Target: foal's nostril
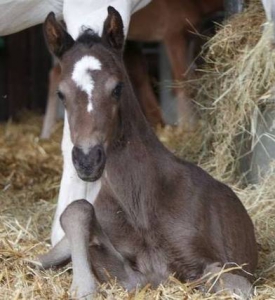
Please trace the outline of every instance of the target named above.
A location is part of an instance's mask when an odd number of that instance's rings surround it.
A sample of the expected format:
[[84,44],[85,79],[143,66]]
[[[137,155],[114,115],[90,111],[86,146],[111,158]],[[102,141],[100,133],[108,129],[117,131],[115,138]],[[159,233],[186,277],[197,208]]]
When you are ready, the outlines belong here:
[[96,163],[98,164],[102,161],[103,157],[103,152],[101,148],[98,148],[97,151],[97,156]]
[[72,154],[73,161],[76,161],[79,157],[81,150],[77,147],[73,147]]

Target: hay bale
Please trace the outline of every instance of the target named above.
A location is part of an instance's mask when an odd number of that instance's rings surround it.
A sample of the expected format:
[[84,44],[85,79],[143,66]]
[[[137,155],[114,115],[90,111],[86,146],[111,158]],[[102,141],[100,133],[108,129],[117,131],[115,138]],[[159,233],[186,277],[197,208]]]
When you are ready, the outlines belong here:
[[255,111],[259,111],[267,99],[266,94],[275,86],[275,53],[272,48],[271,42],[272,34],[272,26],[261,26],[265,21],[265,17],[261,2],[254,0],[243,13],[234,17],[219,30],[217,34],[208,43],[209,50],[205,58],[206,66],[201,72],[203,76],[196,83],[200,88],[196,97],[196,101],[203,104],[205,109],[203,115],[208,126],[207,131],[212,133],[208,137],[207,152],[211,153],[212,157],[207,157],[207,163],[210,169],[219,178],[225,180],[233,180],[240,165],[240,157],[244,155],[243,150],[244,142],[253,137],[251,125]]

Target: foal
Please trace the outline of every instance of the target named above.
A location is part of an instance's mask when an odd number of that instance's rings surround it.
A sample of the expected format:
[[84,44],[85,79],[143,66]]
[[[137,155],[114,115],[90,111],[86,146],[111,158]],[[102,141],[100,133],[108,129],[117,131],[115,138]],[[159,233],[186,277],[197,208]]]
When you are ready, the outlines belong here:
[[141,112],[123,65],[122,54],[124,41],[123,24],[119,13],[110,6],[101,38],[88,29],[75,41],[56,20],[53,13],[49,14],[44,25],[45,35],[50,51],[59,58],[62,71],[58,94],[66,108],[73,145],[72,160],[80,178],[87,181],[98,181],[100,189],[93,205],[85,200],[77,200],[70,204],[63,213],[60,220],[65,236],[51,251],[39,258],[44,268],[61,265],[71,259],[73,267],[73,281],[72,288],[79,297],[91,294],[95,291],[97,281],[103,282],[114,276],[126,288],[130,290],[137,286],[149,283],[156,286],[168,278],[172,272],[180,281],[193,281],[209,271],[219,271],[224,263],[233,262],[243,266],[246,272],[230,273],[221,276],[223,283],[217,282],[211,291],[227,288],[232,292],[242,293],[248,296],[251,286],[249,273],[253,273],[257,264],[257,250],[254,233],[253,225],[243,205],[229,187],[217,181],[197,166],[177,158],[160,143]]

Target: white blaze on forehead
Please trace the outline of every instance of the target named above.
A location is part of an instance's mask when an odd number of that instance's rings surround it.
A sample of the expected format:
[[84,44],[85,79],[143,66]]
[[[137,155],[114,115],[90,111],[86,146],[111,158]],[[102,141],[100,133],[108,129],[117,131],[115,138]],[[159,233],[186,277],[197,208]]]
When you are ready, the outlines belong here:
[[90,71],[97,70],[101,70],[101,65],[100,61],[96,58],[92,56],[85,56],[80,59],[80,60],[76,62],[72,75],[72,79],[81,90],[87,93],[88,97],[88,100],[87,111],[90,112],[93,110],[92,99],[92,94],[94,86],[94,82],[92,78],[91,74],[89,74],[89,69]]

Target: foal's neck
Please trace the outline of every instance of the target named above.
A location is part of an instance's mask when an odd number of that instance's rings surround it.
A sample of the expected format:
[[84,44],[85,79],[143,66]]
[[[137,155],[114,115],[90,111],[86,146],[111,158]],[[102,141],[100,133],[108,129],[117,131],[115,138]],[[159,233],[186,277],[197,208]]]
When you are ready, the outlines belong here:
[[156,135],[151,127],[147,121],[141,109],[140,104],[137,100],[130,82],[127,76],[125,87],[125,92],[122,99],[119,113],[120,115],[120,123],[118,126],[117,134],[114,140],[114,148],[119,147],[119,145],[124,145],[130,141],[137,143],[141,143],[147,148],[151,147],[156,148],[155,151],[163,151],[163,145],[159,141]]
[[123,99],[120,108],[120,122],[117,132],[117,136],[110,148],[106,167],[107,181],[114,195],[131,222],[137,227],[143,230],[150,229],[155,218],[153,215],[158,204],[157,194],[160,189],[161,178],[165,171],[160,167],[165,160],[170,159],[171,155],[159,141],[155,134],[147,122],[141,110],[130,85]]

